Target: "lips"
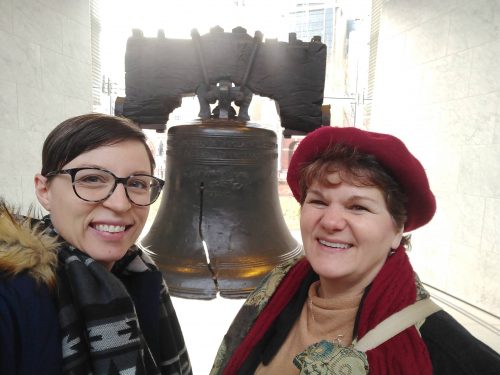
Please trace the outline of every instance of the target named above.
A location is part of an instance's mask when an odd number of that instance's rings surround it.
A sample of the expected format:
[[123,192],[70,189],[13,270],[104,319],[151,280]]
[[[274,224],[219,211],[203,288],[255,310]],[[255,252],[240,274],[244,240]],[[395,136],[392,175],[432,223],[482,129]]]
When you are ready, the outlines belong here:
[[348,249],[352,247],[352,246],[353,245],[344,243],[336,242],[330,242],[325,240],[321,240],[320,238],[319,243],[330,248],[337,249]]

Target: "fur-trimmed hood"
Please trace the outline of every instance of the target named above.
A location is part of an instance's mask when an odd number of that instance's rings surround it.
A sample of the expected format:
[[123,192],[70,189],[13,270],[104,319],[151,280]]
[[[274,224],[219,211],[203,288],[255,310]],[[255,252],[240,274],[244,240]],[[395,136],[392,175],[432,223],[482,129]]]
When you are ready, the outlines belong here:
[[57,244],[56,239],[46,234],[41,233],[37,226],[28,218],[18,220],[4,202],[0,201],[0,274],[12,276],[22,272],[28,272],[35,280],[46,284],[50,287],[55,286],[55,268],[57,264]]

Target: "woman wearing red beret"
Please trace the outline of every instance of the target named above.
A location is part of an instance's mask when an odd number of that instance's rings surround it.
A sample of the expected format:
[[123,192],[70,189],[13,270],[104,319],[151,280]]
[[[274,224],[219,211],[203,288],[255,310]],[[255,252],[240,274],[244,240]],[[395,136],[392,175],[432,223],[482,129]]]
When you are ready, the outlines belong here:
[[211,374],[288,374],[419,375],[500,374],[500,357],[495,351],[476,339],[448,314],[432,302],[413,270],[406,253],[409,242],[407,233],[428,223],[435,213],[436,205],[424,168],[397,137],[351,128],[321,127],[303,139],[294,154],[289,167],[287,181],[295,197],[301,205],[300,224],[305,256],[278,266],[249,297],[231,325],[219,349]]

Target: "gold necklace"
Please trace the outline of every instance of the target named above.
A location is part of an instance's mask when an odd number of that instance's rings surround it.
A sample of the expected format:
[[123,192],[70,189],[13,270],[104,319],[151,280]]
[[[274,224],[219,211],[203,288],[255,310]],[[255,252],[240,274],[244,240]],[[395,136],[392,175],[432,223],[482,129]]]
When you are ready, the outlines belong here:
[[[312,320],[315,324],[316,322],[316,318],[314,312],[312,299],[309,296],[308,301],[309,299],[308,306],[309,310],[311,314]],[[338,345],[342,347],[345,346],[342,344],[342,340],[344,336],[343,334],[339,334],[334,338],[333,342]]]
[[310,313],[311,313],[311,315],[313,322],[316,322],[315,315],[314,315],[312,299],[310,297],[308,298],[309,302],[308,305]]

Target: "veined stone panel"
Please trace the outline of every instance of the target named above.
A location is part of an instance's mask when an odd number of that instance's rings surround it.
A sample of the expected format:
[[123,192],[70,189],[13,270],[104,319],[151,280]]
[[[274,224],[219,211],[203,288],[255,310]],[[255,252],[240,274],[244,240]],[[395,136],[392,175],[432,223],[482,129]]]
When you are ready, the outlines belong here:
[[[500,231],[497,229],[500,228],[500,199],[496,198],[487,198],[485,201],[484,223],[480,247],[486,255],[487,253],[488,261],[481,264],[481,273],[498,286],[498,271],[500,268]],[[484,283],[481,290],[481,298],[487,305],[498,306],[499,300],[498,302],[499,297],[498,293],[492,293],[491,285]]]
[[1,192],[0,197],[4,199],[12,205],[18,208],[20,204],[21,205],[23,194],[22,188],[19,188],[23,186],[21,176],[9,173],[7,171],[3,171],[0,175],[0,180]]
[[64,95],[83,98],[91,94],[91,83],[88,82],[91,77],[91,66],[89,62],[85,63],[59,53],[44,49],[41,58],[42,76],[43,90]]
[[33,87],[41,88],[40,53],[40,46],[25,40],[17,36],[0,30],[0,44],[2,48],[0,52],[0,80],[8,81]]
[[0,1],[0,30],[8,32],[12,32],[12,6],[13,0],[6,0],[4,1]]
[[496,146],[468,146],[463,148],[459,180],[458,191],[464,194],[472,194],[489,198],[499,197],[500,187],[500,170],[499,166],[500,154],[500,147]]
[[[89,0],[84,1],[80,0],[38,0],[38,2],[48,9],[58,12],[66,18],[77,22],[86,27],[90,30],[90,16],[89,18],[90,11]],[[26,2],[30,2],[33,0],[23,0]]]
[[65,119],[65,96],[60,93],[54,93],[46,91],[41,96],[39,89],[29,87],[20,85],[19,90],[18,104],[19,108],[18,118],[20,128],[26,130],[31,130],[44,129],[50,124],[57,124]]
[[469,1],[461,0],[456,8],[450,14],[450,28],[448,44],[448,52],[449,54],[481,45],[500,39],[500,29],[498,25],[500,13],[500,4],[498,1],[486,0],[479,0]]
[[83,25],[69,18],[65,18],[63,21],[63,54],[68,57],[87,64],[91,63],[91,55],[90,51],[91,45],[91,37],[88,31],[88,25]]
[[33,176],[41,168],[41,150],[43,141],[52,128],[65,119],[72,116],[90,112],[92,108],[92,92],[90,25],[89,0],[41,0],[37,1],[25,0],[1,0],[0,5],[0,95],[0,128],[2,132],[0,139],[0,196],[25,211],[35,200],[33,185]]
[[48,48],[55,51],[62,52],[62,28],[63,16],[59,13],[44,6],[37,1],[25,0],[17,0],[13,2],[13,34],[24,40],[28,41],[41,47]]
[[[470,94],[475,95],[500,91],[500,71],[499,67],[500,45],[500,39],[498,39],[472,49],[472,59],[470,85]],[[498,29],[500,29],[500,13],[498,16]]]
[[431,223],[412,234],[413,249],[411,253],[412,262],[424,282],[435,286],[488,311],[500,312],[500,287],[497,274],[500,265],[498,244],[500,208],[500,63],[500,2],[493,0],[466,1],[408,0],[385,1],[382,11],[370,130],[387,132],[399,136],[422,162],[428,174],[431,186],[437,198],[437,212]]
[[0,91],[0,129],[17,128],[18,126],[18,119],[17,114],[18,114],[17,91],[17,86],[14,82],[3,81],[3,83],[0,79],[0,87],[2,88]]

